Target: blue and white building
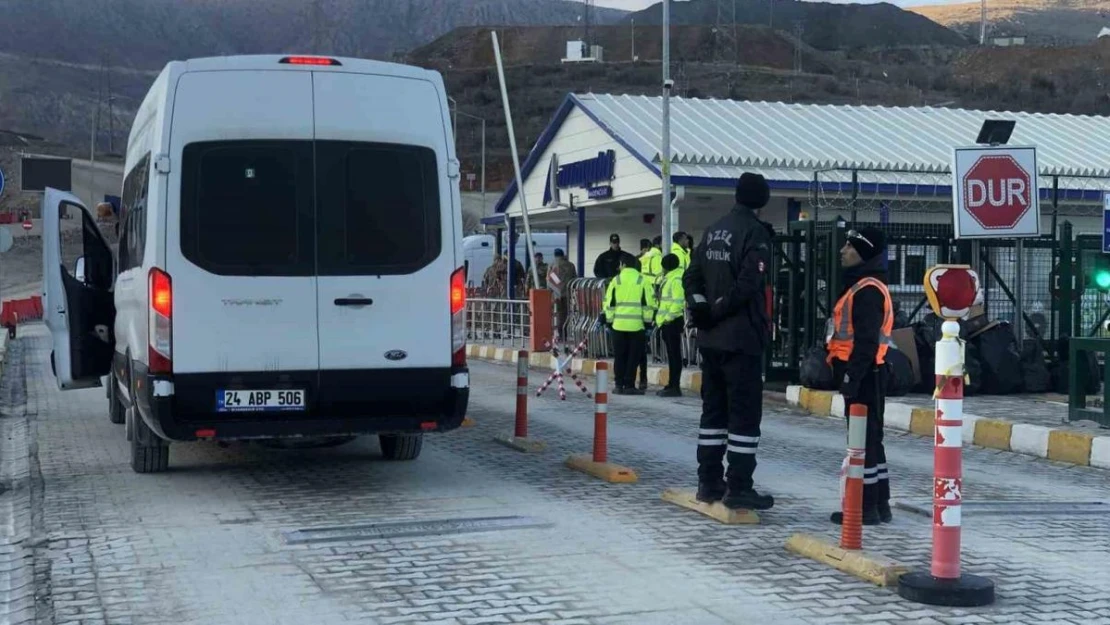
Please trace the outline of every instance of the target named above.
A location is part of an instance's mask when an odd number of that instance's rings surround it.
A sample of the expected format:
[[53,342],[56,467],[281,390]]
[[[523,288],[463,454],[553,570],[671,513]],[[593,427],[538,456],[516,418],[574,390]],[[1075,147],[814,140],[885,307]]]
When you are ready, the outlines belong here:
[[[1110,189],[1110,117],[990,112],[954,109],[815,105],[674,98],[672,102],[672,184],[683,189],[677,228],[698,235],[710,222],[731,208],[735,181],[746,170],[764,174],[772,187],[772,200],[762,216],[780,231],[797,219],[825,220],[845,216],[855,205],[860,222],[951,224],[951,169],[954,147],[974,144],[983,121],[990,119],[1017,120],[1010,144],[1038,147],[1043,234],[1051,232],[1054,192],[1057,198],[1057,219],[1071,221],[1077,232],[1101,232],[1102,192]],[[608,246],[609,233],[620,233],[625,249],[637,253],[638,240],[660,233],[662,226],[660,161],[661,97],[568,94],[523,164],[524,192],[533,229],[567,229],[570,242],[569,257],[589,276],[594,258]],[[515,183],[508,188],[485,223],[495,227],[522,228],[520,194]],[[550,183],[552,163],[559,169],[555,191]]]

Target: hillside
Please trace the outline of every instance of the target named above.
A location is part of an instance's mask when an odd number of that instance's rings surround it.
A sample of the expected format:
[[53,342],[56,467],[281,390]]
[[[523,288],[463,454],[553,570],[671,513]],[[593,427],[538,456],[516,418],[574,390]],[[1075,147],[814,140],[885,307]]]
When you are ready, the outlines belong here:
[[[481,68],[495,65],[489,28],[461,28],[411,52],[406,58],[407,62],[440,70]],[[582,28],[577,27],[513,27],[498,29],[504,63],[510,66],[518,65],[559,63],[566,53],[566,42],[581,37]],[[634,35],[636,56],[641,60],[658,62],[662,56],[662,36],[660,27],[636,25],[634,33],[630,26],[602,26],[591,29],[591,43],[603,46],[605,63],[631,62]],[[795,42],[782,34],[763,27],[741,26],[738,35],[745,44],[739,48],[739,65],[793,69]],[[672,26],[671,43],[673,62],[708,62],[713,60],[714,33],[711,26],[683,26]],[[823,54],[804,45],[802,61],[805,69],[812,71],[828,71]]]
[[[581,3],[559,0],[262,0],[0,0],[0,52],[72,62],[159,69],[167,60],[216,55],[302,51],[384,59],[427,42],[455,28],[483,24],[576,24],[584,9]],[[624,14],[618,11],[595,9],[596,23],[613,22]]]
[[[936,45],[959,46],[968,43],[964,37],[916,13],[908,12],[888,3],[864,4],[847,4],[790,0],[736,0],[736,21],[740,24],[763,25],[793,33],[796,23],[802,26],[802,40],[817,49],[830,50],[875,47]],[[716,24],[718,3],[712,0],[693,0],[689,2],[672,2],[671,16],[673,24]],[[657,25],[662,24],[662,7],[657,4],[626,17],[625,21],[634,20],[636,24]]]
[[[992,0],[988,5],[987,37],[997,36],[1026,35],[1028,44],[1066,44],[1087,43],[1093,41],[1102,27],[1110,26],[1110,0]],[[977,41],[979,36],[980,2],[954,4],[914,6],[909,10],[956,30]]]

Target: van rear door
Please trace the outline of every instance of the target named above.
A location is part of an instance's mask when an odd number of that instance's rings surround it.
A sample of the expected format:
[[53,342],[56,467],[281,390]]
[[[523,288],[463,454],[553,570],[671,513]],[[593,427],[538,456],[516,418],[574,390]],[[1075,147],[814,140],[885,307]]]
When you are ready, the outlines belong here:
[[319,366],[316,306],[312,79],[310,71],[190,71],[180,77],[174,101],[170,154],[181,175],[170,175],[167,197],[166,269],[173,280],[173,373],[300,372],[295,380],[314,383]]
[[431,82],[408,78],[325,71],[314,73],[317,176],[319,349],[322,387],[330,370],[443,369],[444,387],[452,353],[450,302],[450,279],[456,268],[452,195],[448,181],[447,131],[443,123],[442,96]]

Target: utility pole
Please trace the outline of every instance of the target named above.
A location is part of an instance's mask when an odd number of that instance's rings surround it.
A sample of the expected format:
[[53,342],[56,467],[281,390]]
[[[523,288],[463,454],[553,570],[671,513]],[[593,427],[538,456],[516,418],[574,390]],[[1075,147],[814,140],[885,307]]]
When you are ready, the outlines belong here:
[[981,0],[981,10],[980,33],[980,46],[985,45],[986,39],[986,0]]
[[636,33],[635,28],[635,22],[634,18],[631,18],[631,61],[634,62],[636,61],[635,46],[635,37]]
[[586,47],[587,55],[591,53],[590,31],[592,15],[592,6],[593,0],[584,0],[584,14],[583,19],[585,32],[584,33],[584,43]]
[[804,32],[804,28],[803,24],[800,20],[795,22],[794,32],[795,40],[794,69],[796,73],[800,74],[802,71],[802,39]]
[[670,132],[670,98],[674,83],[670,76],[670,0],[663,0],[663,22],[662,53],[663,83],[662,108],[661,173],[661,193],[663,236],[664,244],[671,240],[676,224],[672,223],[670,204],[671,199],[670,166],[671,139]]

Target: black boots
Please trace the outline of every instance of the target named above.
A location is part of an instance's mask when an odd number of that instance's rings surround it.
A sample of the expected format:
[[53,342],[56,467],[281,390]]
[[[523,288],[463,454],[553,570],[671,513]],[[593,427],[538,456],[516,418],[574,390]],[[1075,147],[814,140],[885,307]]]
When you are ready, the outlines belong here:
[[[864,510],[862,524],[866,526],[872,526],[879,525],[881,521],[877,510],[873,508]],[[842,512],[835,512],[830,515],[830,521],[837,525],[842,525],[843,521],[843,516]]]
[[721,500],[724,496],[726,492],[726,483],[722,480],[717,481],[699,482],[699,486],[697,491],[696,498],[699,502],[708,503],[713,503]]
[[882,523],[890,523],[892,520],[892,513],[891,508],[888,502],[878,503],[878,515]]
[[[877,507],[869,508],[865,508],[863,512],[863,525],[870,526],[878,525],[881,523],[888,523],[892,521],[892,512],[889,503],[880,503]],[[835,512],[830,515],[830,520],[833,524],[841,525],[843,521],[843,517],[842,512]]]
[[720,500],[724,506],[730,509],[765,510],[771,509],[775,503],[772,495],[761,495],[753,489],[742,491],[729,491],[724,480],[718,481],[700,482],[696,496],[697,501],[705,503],[714,503]]
[[730,509],[743,509],[763,511],[771,509],[774,504],[774,498],[770,495],[762,495],[753,489],[749,489],[742,491],[737,491],[729,490],[726,494],[722,502],[724,506]]
[[656,395],[660,397],[669,398],[681,397],[682,395],[681,390],[676,387],[666,387],[656,392]]

